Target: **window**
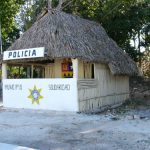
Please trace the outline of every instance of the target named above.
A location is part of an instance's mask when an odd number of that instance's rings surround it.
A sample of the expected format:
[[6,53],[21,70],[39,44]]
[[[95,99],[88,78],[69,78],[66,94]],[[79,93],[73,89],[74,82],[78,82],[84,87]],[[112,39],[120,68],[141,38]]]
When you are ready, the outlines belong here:
[[94,79],[95,75],[94,74],[94,64],[86,62],[84,64],[84,78],[87,79]]
[[95,77],[95,75],[94,64],[92,64],[91,69],[91,78],[94,79]]
[[44,78],[45,76],[45,68],[41,66],[34,66],[33,71],[33,78]]

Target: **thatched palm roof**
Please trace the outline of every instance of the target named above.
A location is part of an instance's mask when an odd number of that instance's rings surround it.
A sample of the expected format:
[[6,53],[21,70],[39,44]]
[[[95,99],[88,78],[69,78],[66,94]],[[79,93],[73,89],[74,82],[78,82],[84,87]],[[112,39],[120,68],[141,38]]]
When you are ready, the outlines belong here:
[[32,27],[23,34],[8,50],[14,50],[30,48],[37,47],[45,47],[48,51],[48,59],[63,58],[79,58],[83,60],[108,64],[110,69],[113,74],[126,75],[132,75],[137,73],[137,68],[135,64],[117,45],[111,38],[110,39],[101,25],[95,22],[83,19],[77,16],[72,15],[59,11],[54,11],[46,14],[41,19],[34,23]]

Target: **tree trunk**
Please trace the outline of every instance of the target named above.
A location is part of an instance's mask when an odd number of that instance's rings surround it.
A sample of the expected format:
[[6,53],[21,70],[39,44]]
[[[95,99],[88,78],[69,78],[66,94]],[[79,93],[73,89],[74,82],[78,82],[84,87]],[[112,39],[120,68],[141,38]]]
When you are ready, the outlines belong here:
[[57,9],[60,10],[62,6],[62,5],[64,2],[64,0],[59,0],[59,5],[58,3]]
[[52,0],[48,0],[48,10],[49,12],[52,8]]
[[139,67],[141,67],[141,54],[140,56],[141,52],[141,42],[140,35],[140,31],[138,31],[138,43],[139,41],[138,45],[139,57]]

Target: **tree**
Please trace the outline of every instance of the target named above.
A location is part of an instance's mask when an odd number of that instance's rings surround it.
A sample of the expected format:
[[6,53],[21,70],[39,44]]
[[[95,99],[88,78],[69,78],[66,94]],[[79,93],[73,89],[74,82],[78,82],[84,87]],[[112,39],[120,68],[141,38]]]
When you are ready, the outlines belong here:
[[0,2],[0,19],[2,26],[2,33],[4,38],[7,37],[8,33],[12,32],[14,28],[15,24],[15,19],[14,19],[19,10],[19,9],[21,5],[22,3],[23,5],[23,0],[3,0],[1,1]]
[[[15,17],[18,12],[20,7],[24,2],[24,0],[1,0],[0,3],[0,21],[2,28],[2,34],[3,44],[5,44],[4,47],[5,49],[7,46],[7,41],[11,42],[11,38],[10,37],[13,37],[13,39],[16,39],[12,36],[13,32],[15,36],[17,32],[18,33],[15,21]],[[8,37],[10,34],[11,36],[8,38]],[[17,35],[18,37],[18,34]]]
[[[23,6],[21,8],[20,15],[19,13],[20,21],[19,23],[23,25],[21,26],[20,27],[20,28],[23,32],[30,28],[34,22],[35,22],[42,11],[45,11],[43,10],[48,8],[48,1],[50,0],[27,0]],[[52,2],[52,6],[55,7],[58,5],[59,0],[53,0]]]
[[20,12],[18,16],[18,23],[22,32],[24,32],[29,28],[30,28],[35,21],[36,21],[37,17],[42,11],[44,8],[45,6],[46,8],[47,0],[26,0],[25,4],[23,5],[22,6],[20,10]]
[[[97,0],[74,0],[71,7],[69,7],[65,8],[65,11],[79,15],[84,18],[94,20],[102,24],[102,25],[105,29],[111,38],[113,38],[121,48],[125,51],[136,61],[140,61],[142,56],[143,56],[142,53],[141,48],[143,47],[145,48],[150,47],[150,40],[149,42],[150,36],[150,23],[149,25],[150,19],[150,7],[149,0]],[[131,39],[135,43],[133,46],[131,43]]]

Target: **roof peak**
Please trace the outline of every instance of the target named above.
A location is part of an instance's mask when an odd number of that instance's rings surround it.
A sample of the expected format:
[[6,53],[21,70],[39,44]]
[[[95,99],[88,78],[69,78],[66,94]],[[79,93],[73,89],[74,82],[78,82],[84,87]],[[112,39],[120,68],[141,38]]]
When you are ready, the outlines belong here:
[[[67,1],[65,0],[58,0],[58,4],[56,8],[54,9],[61,10],[62,9],[62,5]],[[53,9],[52,4],[52,0],[47,0],[48,2],[48,11],[52,12],[50,11]],[[69,3],[70,3],[70,2],[69,1]],[[68,4],[67,3],[67,5],[68,5]]]
[[[37,21],[41,19],[43,17],[48,13],[50,13],[54,14],[54,12],[59,11],[61,11],[64,7],[61,6],[67,1],[65,0],[59,0],[59,2],[57,6],[58,7],[53,8],[52,5],[52,0],[47,0],[48,2],[48,7],[49,8],[45,7],[44,8],[42,11],[37,17],[36,21]],[[70,2],[66,5],[67,6],[69,6],[67,5],[71,3]]]

